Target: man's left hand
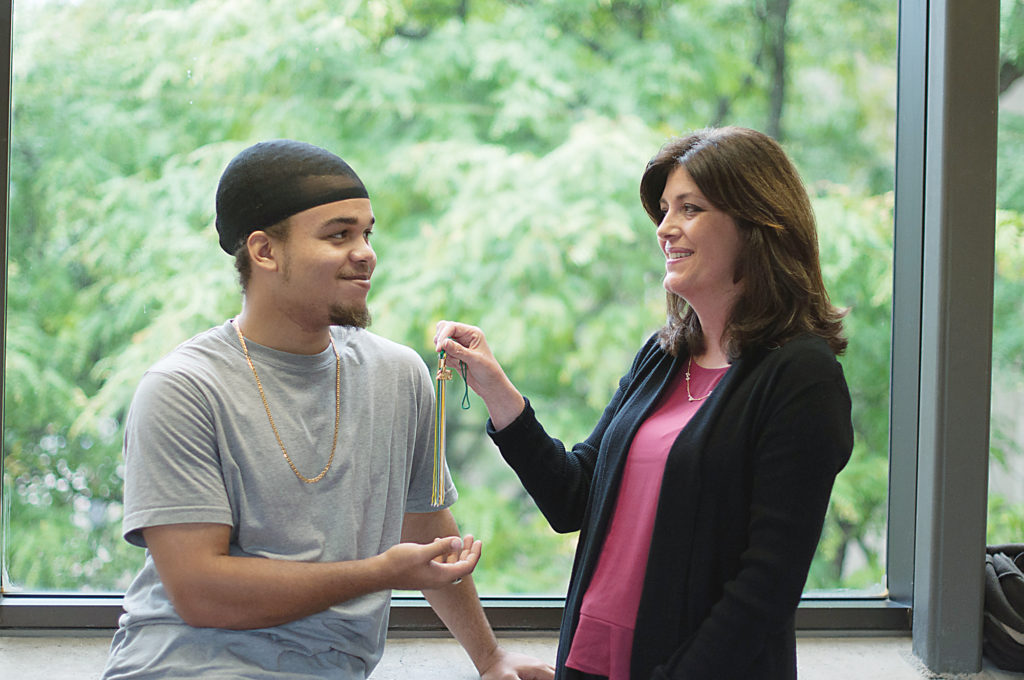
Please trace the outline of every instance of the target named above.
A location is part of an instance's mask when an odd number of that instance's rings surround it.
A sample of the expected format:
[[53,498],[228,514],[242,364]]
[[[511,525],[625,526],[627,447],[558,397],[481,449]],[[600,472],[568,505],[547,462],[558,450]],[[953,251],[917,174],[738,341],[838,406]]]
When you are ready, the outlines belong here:
[[498,647],[491,656],[488,663],[481,671],[481,680],[553,680],[555,671],[554,666],[529,656],[507,651]]

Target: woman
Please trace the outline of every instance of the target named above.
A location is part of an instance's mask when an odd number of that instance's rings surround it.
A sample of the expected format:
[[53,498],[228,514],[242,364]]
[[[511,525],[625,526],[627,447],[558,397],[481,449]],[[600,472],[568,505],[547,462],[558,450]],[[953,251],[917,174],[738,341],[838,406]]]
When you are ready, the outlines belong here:
[[642,347],[589,439],[568,450],[544,432],[529,404],[508,379],[476,327],[445,321],[438,324],[435,347],[468,366],[468,382],[489,408],[488,432],[553,527],[562,532],[581,530],[563,618],[557,662],[557,678],[665,679],[796,678],[794,615],[822,527],[834,478],[849,458],[853,440],[849,394],[836,355],[845,350],[840,311],[831,305],[821,276],[813,214],[802,181],[777,142],[751,129],[708,129],[669,141],[649,163],[641,181],[641,202],[654,223],[665,263],[668,312],[666,325]]

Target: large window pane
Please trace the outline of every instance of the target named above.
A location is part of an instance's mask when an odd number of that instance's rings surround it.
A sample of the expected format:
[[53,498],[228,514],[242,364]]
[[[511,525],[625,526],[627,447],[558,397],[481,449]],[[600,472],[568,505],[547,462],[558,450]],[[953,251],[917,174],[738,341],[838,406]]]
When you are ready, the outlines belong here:
[[988,540],[990,544],[1024,541],[1024,419],[1020,418],[1024,410],[1024,165],[1021,161],[1024,150],[1024,3],[1019,0],[1003,0],[1001,23],[999,122],[997,181],[996,266],[994,300],[992,411],[990,438],[990,466]]
[[[364,177],[375,203],[379,265],[371,298],[375,331],[414,347],[433,366],[429,339],[438,318],[457,318],[483,325],[512,378],[531,398],[549,429],[571,443],[586,436],[638,347],[662,320],[664,302],[654,232],[638,201],[638,181],[646,161],[668,135],[710,124],[745,124],[779,136],[802,170],[818,212],[825,276],[836,304],[849,308],[850,349],[843,362],[853,392],[857,441],[853,460],[839,480],[808,589],[881,592],[884,567],[897,3],[893,2],[791,3],[785,0],[419,2],[34,0],[16,3],[4,418],[4,591],[116,591],[126,587],[142,556],[120,539],[121,429],[128,402],[143,370],[179,342],[235,313],[240,305],[230,261],[218,249],[212,225],[213,192],[221,169],[236,152],[260,138],[291,137],[318,143],[342,154]],[[484,407],[473,396],[467,412],[451,397],[448,456],[462,496],[455,515],[489,546],[476,578],[484,593],[563,594],[576,537],[551,533],[483,435]]]

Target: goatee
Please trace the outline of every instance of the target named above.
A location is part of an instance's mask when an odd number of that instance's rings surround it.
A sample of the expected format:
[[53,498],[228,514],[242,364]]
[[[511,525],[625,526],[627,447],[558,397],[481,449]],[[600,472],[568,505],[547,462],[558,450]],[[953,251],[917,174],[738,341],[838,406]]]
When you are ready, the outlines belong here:
[[332,306],[329,313],[329,317],[331,325],[347,327],[362,328],[367,328],[372,321],[372,317],[366,305],[358,305],[346,306],[338,305]]

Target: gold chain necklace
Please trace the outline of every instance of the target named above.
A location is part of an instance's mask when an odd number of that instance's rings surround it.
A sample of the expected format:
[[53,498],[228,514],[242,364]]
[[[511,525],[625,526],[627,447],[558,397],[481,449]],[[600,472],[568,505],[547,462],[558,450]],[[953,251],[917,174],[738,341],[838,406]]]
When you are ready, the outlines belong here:
[[685,372],[685,379],[687,395],[690,402],[703,400],[711,395],[718,382],[714,383],[707,393],[703,396],[697,397],[692,396],[690,389],[690,380],[691,378],[690,371],[692,364],[692,354],[688,359],[687,368]]
[[324,478],[331,466],[334,458],[338,435],[340,415],[340,355],[333,341],[333,337],[329,336],[330,342],[336,358],[336,410],[332,448],[330,456],[324,468],[314,478],[307,478],[301,474],[287,452],[274,422],[259,376],[250,356],[245,340],[238,324],[232,320],[247,362],[254,376],[269,422],[285,459],[292,471],[298,479],[307,484],[315,484]]

